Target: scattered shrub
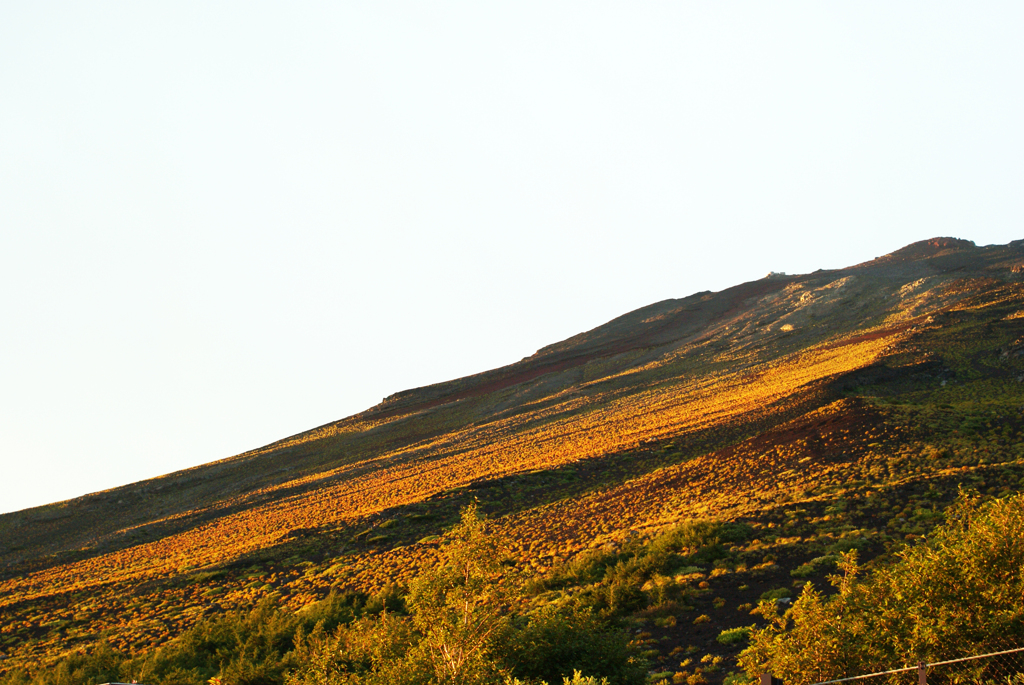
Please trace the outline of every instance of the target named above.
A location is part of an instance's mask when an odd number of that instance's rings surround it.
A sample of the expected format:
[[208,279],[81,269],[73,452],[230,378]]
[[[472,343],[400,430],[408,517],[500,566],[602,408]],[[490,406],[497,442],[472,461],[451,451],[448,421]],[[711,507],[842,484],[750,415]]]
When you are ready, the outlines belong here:
[[791,590],[787,588],[778,588],[766,591],[759,598],[763,601],[769,601],[793,597],[793,594]]
[[739,672],[732,672],[723,677],[722,685],[747,685],[751,682],[749,677],[745,673]]
[[724,645],[731,645],[746,641],[755,626],[745,626],[723,630],[716,638],[718,642]]
[[798,578],[806,578],[813,575],[834,569],[840,557],[835,553],[815,558],[791,571],[792,576]]

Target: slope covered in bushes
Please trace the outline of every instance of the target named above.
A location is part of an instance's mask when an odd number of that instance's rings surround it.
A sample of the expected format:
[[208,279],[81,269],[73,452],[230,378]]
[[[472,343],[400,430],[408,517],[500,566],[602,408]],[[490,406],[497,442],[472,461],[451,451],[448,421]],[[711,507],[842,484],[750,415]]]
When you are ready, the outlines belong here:
[[373,597],[334,594],[296,614],[269,598],[249,613],[235,613],[200,623],[174,640],[151,652],[129,656],[104,643],[92,650],[66,656],[49,669],[32,674],[17,668],[2,678],[3,685],[91,685],[98,682],[138,681],[153,685],[181,685],[204,682],[243,685],[427,685],[431,683],[480,684],[508,681],[526,683],[561,682],[565,678],[584,684],[589,676],[600,676],[614,685],[640,685],[646,681],[646,664],[611,611],[596,611],[585,605],[535,607],[524,592],[524,576],[509,559],[501,539],[489,533],[475,506],[464,509],[461,523],[450,532],[439,563],[416,577],[409,588],[388,587]]
[[[963,495],[947,513],[945,524],[898,553],[898,561],[860,578],[854,550],[846,554],[840,565],[841,573],[833,579],[840,592],[826,598],[809,583],[789,610],[780,615],[774,602],[762,602],[761,612],[771,623],[752,635],[750,646],[739,659],[752,679],[765,671],[796,685],[903,667],[922,661],[935,662],[969,655],[989,653],[1024,645],[1024,494],[979,504],[977,496]],[[976,664],[969,664],[973,680],[985,681]]]
[[[337,626],[371,626],[383,609],[411,631],[404,659],[429,653],[420,615],[431,605],[412,589],[443,558],[461,510],[474,502],[504,543],[511,620],[494,633],[520,636],[490,651],[491,675],[556,682],[575,671],[568,656],[551,669],[546,643],[574,655],[594,631],[618,641],[627,629],[631,651],[646,661],[650,679],[697,685],[739,678],[736,657],[766,620],[754,611],[760,599],[792,600],[808,582],[823,592],[843,553],[856,549],[865,569],[880,568],[905,544],[930,536],[962,484],[990,498],[1013,494],[1024,479],[1024,243],[987,247],[938,238],[847,269],[771,278],[647,306],[501,369],[397,394],[367,411],[229,459],[70,501],[0,516],[0,675],[71,683],[78,671],[156,683],[284,683],[285,673],[302,671],[298,648],[338,639]],[[332,665],[336,672],[373,678],[373,656]],[[323,610],[326,625],[315,637],[313,615]]]

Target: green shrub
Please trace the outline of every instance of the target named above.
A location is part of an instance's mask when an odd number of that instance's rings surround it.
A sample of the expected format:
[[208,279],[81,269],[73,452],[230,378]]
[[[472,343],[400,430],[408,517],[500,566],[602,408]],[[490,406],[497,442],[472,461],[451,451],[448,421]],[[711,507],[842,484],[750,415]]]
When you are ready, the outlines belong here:
[[798,578],[805,578],[826,571],[834,569],[836,564],[839,559],[838,555],[832,554],[815,558],[791,571],[792,576]]
[[621,573],[610,572],[611,577],[607,580],[602,593],[605,606],[609,615],[624,615],[645,607],[647,603],[647,597],[641,589],[644,579],[642,574],[631,574],[627,564],[621,561],[616,570],[623,569]]
[[368,614],[378,614],[385,611],[399,613],[407,613],[404,589],[398,585],[393,583],[385,586],[378,592],[372,596],[366,601],[363,611]]
[[720,542],[728,544],[737,544],[748,541],[753,537],[754,531],[753,527],[749,524],[745,523],[724,523],[719,526],[716,532],[717,537]]
[[584,584],[599,581],[605,574],[607,567],[615,563],[617,555],[611,552],[595,549],[586,551],[578,555],[565,566],[561,575],[566,580],[578,584]]
[[775,588],[777,589],[768,590],[761,594],[760,599],[763,601],[769,601],[792,597],[794,592],[787,588]]
[[722,527],[717,523],[709,521],[686,521],[667,530],[658,535],[647,547],[647,554],[652,556],[665,555],[670,553],[693,554],[705,548],[719,544],[719,534]]
[[724,645],[731,645],[746,641],[754,627],[753,625],[723,630],[716,638],[718,642]]
[[609,682],[607,678],[603,678],[599,681],[596,677],[590,676],[583,676],[579,670],[575,671],[571,679],[567,676],[563,678],[563,685],[609,685]]
[[739,659],[750,678],[768,671],[792,685],[881,670],[921,660],[936,661],[958,655],[996,651],[1004,645],[1024,638],[1024,494],[992,501],[982,507],[977,496],[962,495],[948,511],[945,525],[934,530],[927,541],[902,549],[898,562],[859,581],[855,552],[846,553],[838,565],[843,575],[834,579],[840,593],[826,599],[808,583],[786,616],[779,616],[774,603],[763,602],[760,609],[770,625],[751,634],[751,643]]
[[745,673],[739,672],[733,672],[726,675],[722,681],[722,685],[747,685],[752,682]]
[[835,555],[854,550],[862,550],[867,546],[868,542],[864,537],[847,537],[836,541],[827,547],[825,551],[830,555]]
[[548,606],[528,616],[528,623],[511,636],[506,655],[516,677],[558,682],[568,673],[579,672],[600,674],[609,677],[612,683],[627,685],[644,683],[646,669],[644,664],[629,647],[630,636],[587,609],[577,606],[560,609]]

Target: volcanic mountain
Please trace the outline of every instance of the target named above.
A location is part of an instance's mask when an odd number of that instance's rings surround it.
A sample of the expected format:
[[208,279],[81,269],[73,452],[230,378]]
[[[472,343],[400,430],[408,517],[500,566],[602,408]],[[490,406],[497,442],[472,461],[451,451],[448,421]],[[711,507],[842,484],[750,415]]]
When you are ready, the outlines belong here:
[[[613,549],[689,518],[744,522],[763,533],[747,544],[751,554],[806,562],[815,550],[786,547],[788,538],[811,540],[800,521],[835,540],[861,536],[865,549],[884,554],[889,542],[924,533],[931,519],[903,506],[931,491],[946,499],[964,482],[985,490],[1015,487],[1024,392],[1024,241],[981,248],[966,240],[938,237],[849,268],[798,275],[775,274],[725,290],[660,301],[540,350],[519,362],[465,378],[397,393],[366,411],[228,459],[80,498],[0,516],[0,645],[12,665],[45,662],[105,635],[120,647],[142,651],[164,642],[208,615],[250,606],[269,595],[295,610],[322,598],[333,588],[373,592],[386,585],[403,583],[434,558],[440,539],[466,503],[476,501],[507,537],[517,563],[542,577],[591,549]],[[879,508],[850,513],[853,501],[886,503]],[[735,584],[761,589],[764,579]],[[819,527],[848,516],[840,528]]]

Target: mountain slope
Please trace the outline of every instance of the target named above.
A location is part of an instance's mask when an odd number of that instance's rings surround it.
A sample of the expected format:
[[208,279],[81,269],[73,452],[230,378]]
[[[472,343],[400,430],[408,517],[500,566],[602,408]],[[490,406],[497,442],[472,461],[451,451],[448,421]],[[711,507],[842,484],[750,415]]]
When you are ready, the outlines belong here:
[[336,587],[370,590],[407,579],[434,555],[437,535],[475,498],[510,536],[520,561],[542,574],[589,548],[612,547],[685,518],[769,519],[788,505],[811,508],[864,492],[901,492],[927,483],[951,492],[961,482],[985,482],[985,473],[1015,464],[1024,372],[1024,241],[986,247],[940,237],[846,269],[766,278],[717,292],[658,302],[546,348],[515,364],[453,381],[398,393],[364,412],[229,459],[74,500],[0,516],[0,639],[12,665],[44,661],[111,630],[115,643],[138,649],[160,643],[202,617],[276,593],[293,607],[303,606]]

